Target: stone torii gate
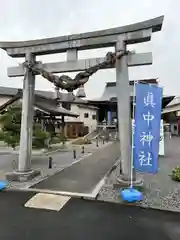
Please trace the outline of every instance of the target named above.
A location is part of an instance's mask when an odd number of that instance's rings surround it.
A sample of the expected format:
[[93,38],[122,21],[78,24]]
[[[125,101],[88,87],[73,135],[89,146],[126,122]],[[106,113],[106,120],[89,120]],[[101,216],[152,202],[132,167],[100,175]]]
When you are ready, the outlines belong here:
[[[97,31],[45,39],[28,41],[12,42],[0,42],[0,48],[4,49],[8,55],[14,58],[24,57],[27,63],[33,63],[36,65],[35,71],[30,71],[33,69],[27,67],[25,68],[23,64],[13,67],[8,68],[8,77],[15,77],[24,76],[22,108],[22,115],[21,134],[18,171],[8,175],[9,179],[24,180],[28,179],[37,174],[37,171],[32,171],[31,166],[32,138],[33,108],[33,104],[35,84],[35,75],[41,73],[37,71],[36,56],[41,55],[67,52],[67,62],[46,63],[41,65],[41,69],[43,69],[49,73],[58,73],[83,71],[104,62],[105,58],[97,58],[78,60],[78,51],[81,50],[115,46],[115,52],[122,51],[126,52],[126,46],[129,44],[141,43],[151,40],[152,33],[161,30],[164,16],[161,16],[156,18],[126,26]],[[137,66],[148,65],[152,64],[152,53],[129,54],[124,54],[119,58],[117,57],[114,63],[103,65],[100,69],[107,68],[116,68],[117,95],[118,97],[118,115],[120,147],[123,175],[124,180],[130,180],[131,164],[131,129],[130,106],[130,93],[129,84],[128,67]]]

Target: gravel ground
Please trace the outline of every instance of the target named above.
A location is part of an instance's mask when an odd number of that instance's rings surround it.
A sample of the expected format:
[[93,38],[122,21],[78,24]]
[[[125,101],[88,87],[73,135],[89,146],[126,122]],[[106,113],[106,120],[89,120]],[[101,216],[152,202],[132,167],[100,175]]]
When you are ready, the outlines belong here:
[[[143,201],[139,204],[145,207],[150,207],[154,208],[163,209],[180,212],[180,183],[178,182],[172,181],[170,175],[173,168],[180,165],[180,137],[174,137],[171,139],[165,136],[165,156],[159,158],[159,171],[156,175],[148,174],[141,174],[144,180],[143,193]],[[119,194],[120,189],[114,189],[112,184],[116,183],[116,180],[119,175],[119,167],[117,167],[111,174],[107,180],[105,184],[101,190],[98,197],[99,200],[114,202],[121,202]]]

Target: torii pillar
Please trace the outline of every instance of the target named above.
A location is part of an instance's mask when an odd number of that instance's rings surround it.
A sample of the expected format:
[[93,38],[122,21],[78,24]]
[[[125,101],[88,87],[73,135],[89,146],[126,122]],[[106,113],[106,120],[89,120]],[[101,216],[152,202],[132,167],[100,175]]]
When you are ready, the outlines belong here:
[[[96,65],[97,63],[104,62],[104,58],[100,58],[84,59],[78,60],[78,51],[81,50],[110,47],[114,46],[116,50],[125,50],[128,44],[142,43],[143,42],[150,41],[152,33],[161,30],[164,16],[161,16],[156,18],[126,26],[98,31],[46,39],[16,42],[0,42],[0,48],[4,49],[9,56],[16,58],[22,57],[29,61],[35,61],[35,56],[49,54],[67,52],[67,62],[46,63],[41,66],[48,72],[57,73],[83,71],[89,67]],[[130,114],[130,93],[129,84],[128,67],[137,66],[148,65],[152,64],[152,53],[140,53],[124,56],[116,62],[116,66],[110,66],[106,68],[116,68],[117,91],[118,101],[118,118],[120,145],[120,157],[122,164],[123,176],[119,177],[119,181],[123,181],[129,184],[131,168],[131,126],[132,124]],[[29,72],[25,77],[23,91],[22,118],[18,172],[8,175],[9,178],[21,180],[23,175],[24,180],[34,176],[37,172],[31,170],[32,129],[32,121],[33,111],[32,107],[33,101],[35,76],[33,76],[31,72]],[[24,76],[25,73],[25,69],[23,65],[8,68],[8,77],[15,77]]]

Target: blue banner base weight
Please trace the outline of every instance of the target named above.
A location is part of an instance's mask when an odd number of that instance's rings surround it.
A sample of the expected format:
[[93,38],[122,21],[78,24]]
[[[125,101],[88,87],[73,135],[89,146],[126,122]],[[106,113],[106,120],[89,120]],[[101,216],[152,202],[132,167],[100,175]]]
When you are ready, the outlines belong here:
[[5,189],[8,185],[8,183],[6,181],[0,180],[0,190],[1,190]]
[[123,201],[126,201],[131,203],[134,202],[138,201],[142,201],[143,197],[142,193],[137,190],[133,188],[128,188],[130,189],[125,189],[120,192],[120,194],[122,198]]

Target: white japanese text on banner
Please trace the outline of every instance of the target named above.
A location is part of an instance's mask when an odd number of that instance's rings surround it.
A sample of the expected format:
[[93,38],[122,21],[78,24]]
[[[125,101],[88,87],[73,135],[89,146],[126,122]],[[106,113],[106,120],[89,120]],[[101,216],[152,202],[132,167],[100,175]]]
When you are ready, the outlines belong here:
[[134,166],[136,170],[143,172],[147,172],[154,173],[158,171],[158,155],[159,151],[160,131],[161,114],[162,96],[162,88],[155,85],[141,84],[136,84],[136,107],[135,118],[134,153]]

